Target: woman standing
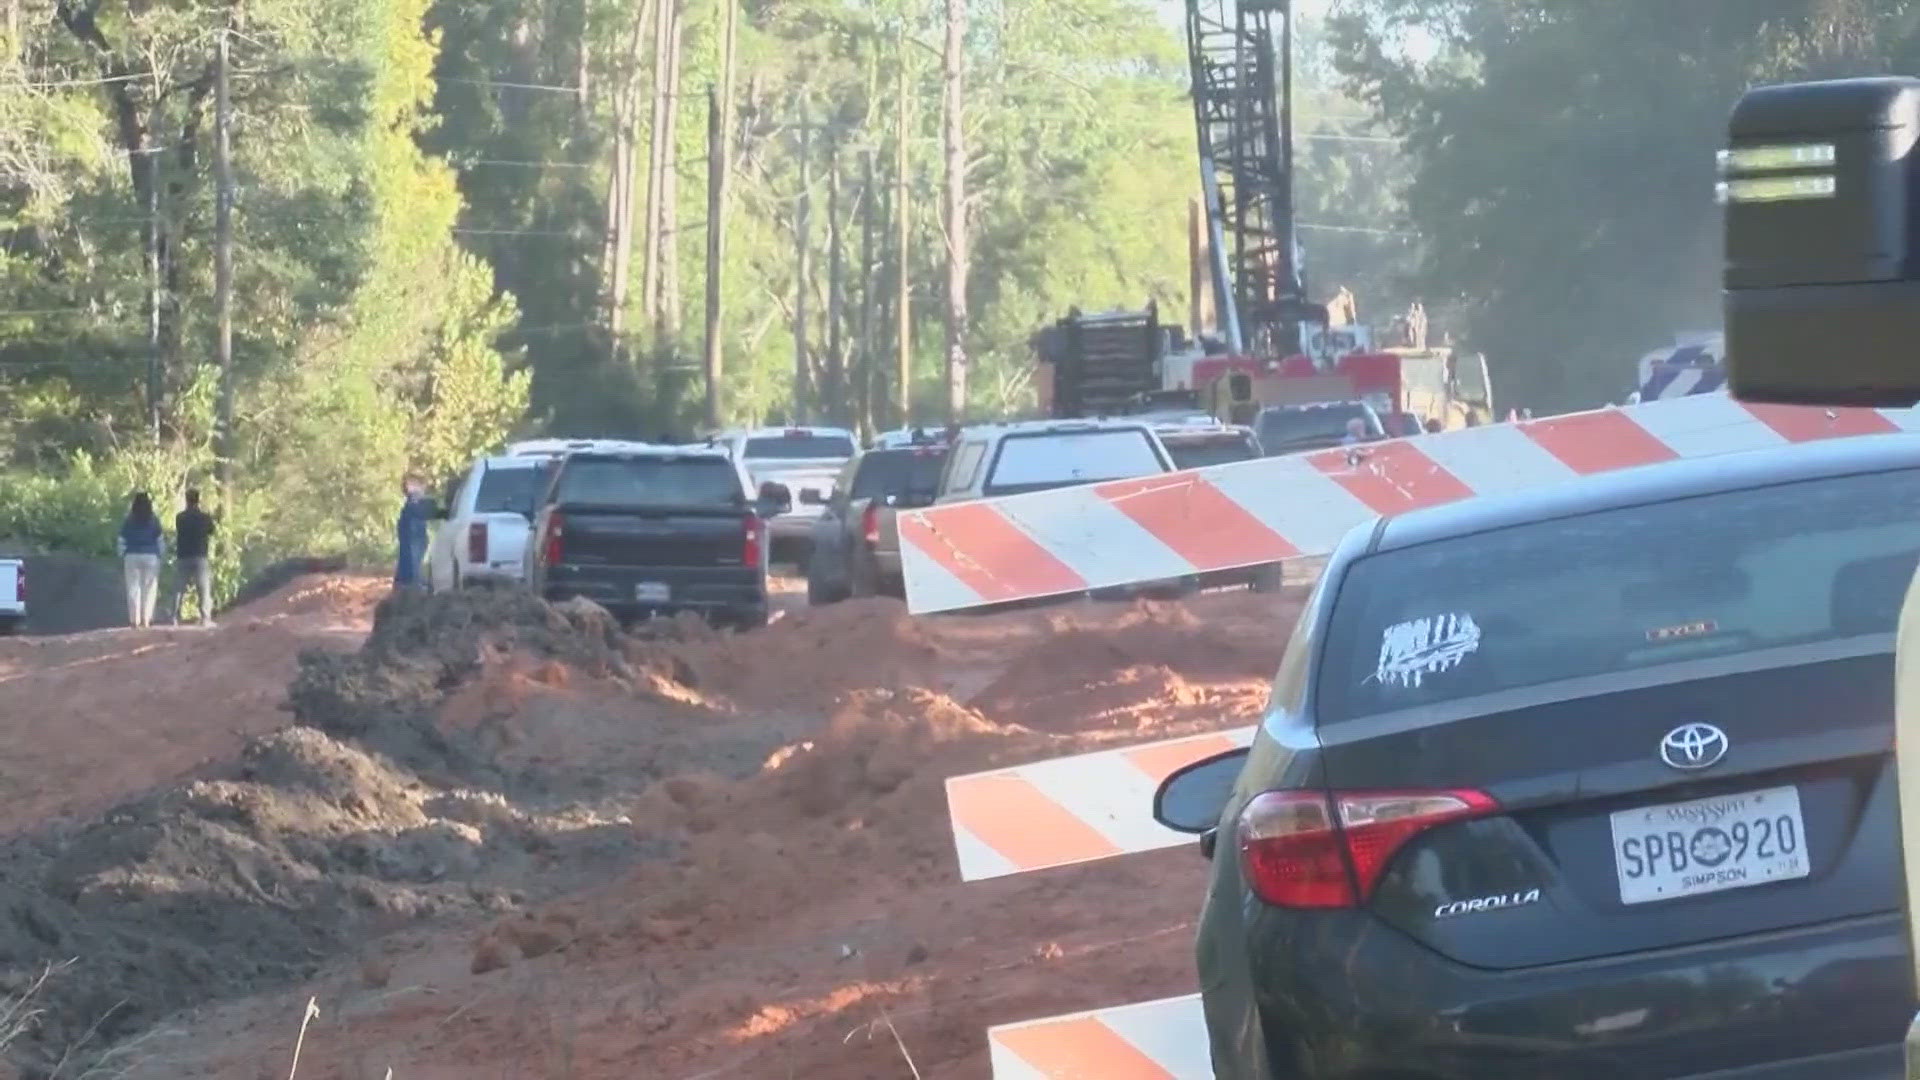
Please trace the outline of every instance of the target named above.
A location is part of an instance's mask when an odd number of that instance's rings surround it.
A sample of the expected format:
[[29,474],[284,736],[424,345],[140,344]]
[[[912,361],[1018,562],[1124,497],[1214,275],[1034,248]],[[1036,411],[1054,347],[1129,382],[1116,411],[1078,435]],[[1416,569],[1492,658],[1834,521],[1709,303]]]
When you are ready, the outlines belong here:
[[120,528],[118,545],[123,561],[130,627],[149,628],[157,597],[159,572],[164,543],[162,527],[148,493],[141,490],[133,495],[130,509]]

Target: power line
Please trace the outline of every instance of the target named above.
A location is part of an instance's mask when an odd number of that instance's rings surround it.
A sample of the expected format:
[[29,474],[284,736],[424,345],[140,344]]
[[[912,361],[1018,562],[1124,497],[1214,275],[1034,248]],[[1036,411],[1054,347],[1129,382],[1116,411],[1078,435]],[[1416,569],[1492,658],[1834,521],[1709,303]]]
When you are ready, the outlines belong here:
[[1302,222],[1295,224],[1295,228],[1320,231],[1417,238],[1420,234],[1406,231],[1363,227]]
[[84,79],[73,79],[0,83],[0,90],[25,90],[107,85],[149,79],[154,77],[150,72]]
[[443,81],[478,86],[520,89],[578,94],[581,92],[579,86],[529,83],[509,81],[447,77]]

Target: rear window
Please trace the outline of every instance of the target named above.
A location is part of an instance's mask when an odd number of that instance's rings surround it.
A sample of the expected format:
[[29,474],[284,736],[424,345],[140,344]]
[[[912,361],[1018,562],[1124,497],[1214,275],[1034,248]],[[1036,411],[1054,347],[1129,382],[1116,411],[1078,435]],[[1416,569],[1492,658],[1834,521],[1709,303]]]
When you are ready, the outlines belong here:
[[751,459],[773,459],[796,460],[821,459],[848,459],[856,450],[850,435],[801,433],[777,436],[753,437],[745,440],[742,456]]
[[854,477],[850,494],[852,498],[877,498],[889,495],[902,496],[920,496],[930,500],[936,493],[947,455],[944,449],[930,450],[892,450],[869,452],[860,462]]
[[695,457],[576,458],[568,462],[561,474],[555,501],[566,504],[606,506],[643,506],[738,507],[746,500],[733,464],[723,458]]
[[982,493],[992,496],[1147,475],[1166,471],[1151,435],[1144,429],[1073,432],[1040,432],[1008,436],[1003,439]]
[[1194,469],[1252,459],[1259,454],[1248,436],[1236,434],[1200,437],[1174,437],[1163,440],[1177,470]]
[[1339,587],[1319,672],[1316,710],[1323,721],[1335,721],[1564,680],[1611,674],[1659,664],[1892,632],[1920,550],[1920,471],[1904,470],[1776,485],[1501,529],[1370,556],[1355,562]]
[[548,475],[547,463],[541,462],[528,465],[512,467],[491,466],[483,473],[475,496],[474,513],[519,513],[530,517],[534,514],[536,501],[543,492]]
[[1262,444],[1270,447],[1291,442],[1311,440],[1337,440],[1345,437],[1347,421],[1357,418],[1365,420],[1370,435],[1382,435],[1378,419],[1362,405],[1275,410],[1261,414],[1257,422],[1258,435]]

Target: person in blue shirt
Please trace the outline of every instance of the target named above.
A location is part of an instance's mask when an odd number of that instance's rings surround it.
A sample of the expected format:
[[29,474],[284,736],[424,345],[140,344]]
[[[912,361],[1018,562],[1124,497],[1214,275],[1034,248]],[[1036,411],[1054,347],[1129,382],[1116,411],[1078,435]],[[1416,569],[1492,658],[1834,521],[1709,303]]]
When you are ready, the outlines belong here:
[[398,554],[394,583],[396,589],[414,588],[419,586],[421,566],[428,543],[428,525],[433,503],[425,495],[423,482],[417,476],[407,476],[403,486],[405,496],[396,527]]
[[128,607],[129,625],[136,629],[150,627],[157,597],[160,565],[165,545],[163,529],[148,492],[140,491],[133,494],[129,511],[120,528],[116,544],[122,556]]

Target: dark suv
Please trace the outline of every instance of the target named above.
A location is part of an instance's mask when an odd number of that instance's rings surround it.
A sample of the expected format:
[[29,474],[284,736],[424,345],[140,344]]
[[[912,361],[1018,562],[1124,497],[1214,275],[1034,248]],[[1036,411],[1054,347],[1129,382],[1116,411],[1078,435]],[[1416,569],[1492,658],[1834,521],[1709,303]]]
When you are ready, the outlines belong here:
[[1202,834],[1214,864],[1196,950],[1218,1080],[1465,1080],[1897,1077],[1914,997],[1902,912],[1903,882],[1893,743],[1894,627],[1920,548],[1920,440],[1901,435],[1811,444],[1627,470],[1524,495],[1469,500],[1358,528],[1337,548],[1283,655],[1267,713],[1250,749],[1199,762],[1163,783],[1154,811],[1164,825]]
[[803,491],[802,502],[815,501],[824,507],[812,530],[807,576],[807,591],[810,604],[833,603],[853,596],[904,595],[896,514],[901,510],[932,505],[949,450],[943,442],[927,440],[910,447],[866,450],[845,466],[828,494],[821,498]]
[[751,498],[745,471],[723,449],[652,447],[643,449],[570,453],[557,463],[534,521],[533,542],[527,546],[527,581],[536,594],[551,601],[584,596],[626,621],[683,611],[699,612],[716,622],[747,628],[768,622],[768,519],[785,511],[791,500],[785,488],[769,483]]

